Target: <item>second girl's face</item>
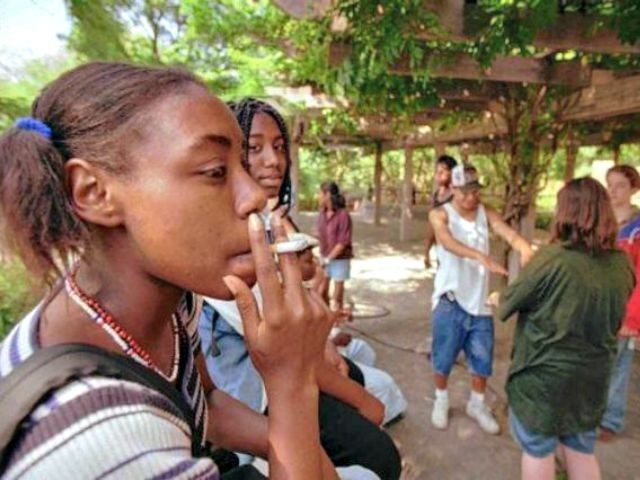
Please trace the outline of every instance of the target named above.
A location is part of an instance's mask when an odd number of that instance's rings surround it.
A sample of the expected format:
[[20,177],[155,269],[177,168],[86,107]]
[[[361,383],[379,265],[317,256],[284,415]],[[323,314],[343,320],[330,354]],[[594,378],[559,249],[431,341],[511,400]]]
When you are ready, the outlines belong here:
[[630,205],[632,196],[636,193],[636,189],[632,188],[631,183],[624,175],[618,172],[610,172],[606,178],[607,187],[611,200],[613,206],[621,207]]
[[248,150],[249,173],[259,184],[264,190],[268,198],[273,198],[278,196],[284,177],[287,165],[285,140],[275,120],[269,115],[265,113],[257,113],[253,118],[249,139]]
[[442,163],[438,163],[436,166],[435,179],[437,186],[448,187],[451,182],[451,170],[448,169],[446,165]]
[[193,85],[186,93],[166,97],[153,106],[149,116],[153,121],[138,143],[129,152],[134,161],[134,170],[114,187],[124,213],[123,229],[142,271],[157,281],[217,298],[231,298],[230,293],[222,280],[224,275],[235,274],[250,285],[255,282],[255,268],[251,257],[247,226],[248,215],[263,208],[266,200],[261,189],[249,176],[241,165],[242,134],[234,116],[225,104],[199,87]]

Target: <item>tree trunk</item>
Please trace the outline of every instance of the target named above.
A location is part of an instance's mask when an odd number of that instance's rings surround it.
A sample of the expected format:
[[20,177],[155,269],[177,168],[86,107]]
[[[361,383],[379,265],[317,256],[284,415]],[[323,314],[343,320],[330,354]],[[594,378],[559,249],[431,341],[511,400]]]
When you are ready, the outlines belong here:
[[575,174],[575,170],[578,151],[578,147],[577,143],[571,142],[566,145],[566,161],[564,177],[564,182],[566,183],[574,179]]
[[377,141],[376,146],[375,158],[374,175],[374,223],[377,227],[381,225],[381,213],[382,191],[382,158],[383,152],[381,143]]
[[400,240],[405,241],[409,238],[409,232],[410,220],[412,217],[412,202],[413,180],[413,149],[410,147],[405,147],[404,152],[405,159],[404,166],[404,177],[402,193],[402,206],[400,228]]
[[615,165],[617,165],[619,164],[620,156],[620,145],[615,145],[613,148],[613,160]]

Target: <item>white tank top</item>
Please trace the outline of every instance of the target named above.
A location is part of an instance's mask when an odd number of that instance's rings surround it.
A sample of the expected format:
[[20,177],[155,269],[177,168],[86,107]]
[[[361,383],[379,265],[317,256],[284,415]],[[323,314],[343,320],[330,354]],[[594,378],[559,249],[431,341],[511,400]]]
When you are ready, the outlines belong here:
[[[435,278],[432,308],[435,309],[441,297],[449,292],[451,292],[460,306],[468,313],[475,316],[492,314],[491,308],[484,305],[489,294],[489,271],[476,260],[459,257],[437,244],[436,249],[438,261],[438,267]],[[464,218],[458,213],[450,202],[442,206],[447,214],[448,220],[448,227],[453,237],[462,244],[489,255],[489,233],[486,213],[483,205],[479,206],[475,220],[471,221]]]

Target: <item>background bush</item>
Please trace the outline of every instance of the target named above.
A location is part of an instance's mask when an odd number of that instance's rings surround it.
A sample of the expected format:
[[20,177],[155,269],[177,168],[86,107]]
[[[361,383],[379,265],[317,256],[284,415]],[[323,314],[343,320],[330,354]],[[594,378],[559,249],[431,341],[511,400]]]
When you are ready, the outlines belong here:
[[30,281],[26,270],[22,264],[16,260],[11,260],[0,263],[0,339],[4,338],[10,330],[14,323],[20,320],[24,314],[28,312],[37,302],[39,298],[39,289],[35,288]]

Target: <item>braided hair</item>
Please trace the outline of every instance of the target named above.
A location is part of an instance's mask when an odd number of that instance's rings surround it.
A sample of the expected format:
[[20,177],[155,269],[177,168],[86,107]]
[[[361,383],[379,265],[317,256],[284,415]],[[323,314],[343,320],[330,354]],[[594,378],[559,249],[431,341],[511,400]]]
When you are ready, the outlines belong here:
[[445,165],[448,170],[451,171],[456,167],[458,163],[457,162],[454,158],[448,155],[442,155],[438,157],[436,164],[440,164]]
[[283,137],[286,166],[282,184],[279,191],[278,198],[278,202],[274,209],[285,206],[287,211],[291,208],[292,200],[292,185],[290,175],[291,164],[290,149],[290,138],[286,124],[281,114],[271,105],[261,100],[251,97],[247,97],[237,102],[229,102],[228,104],[235,115],[243,133],[245,145],[243,152],[242,163],[245,169],[249,170],[248,150],[247,145],[255,115],[261,113],[269,115],[275,122]]

